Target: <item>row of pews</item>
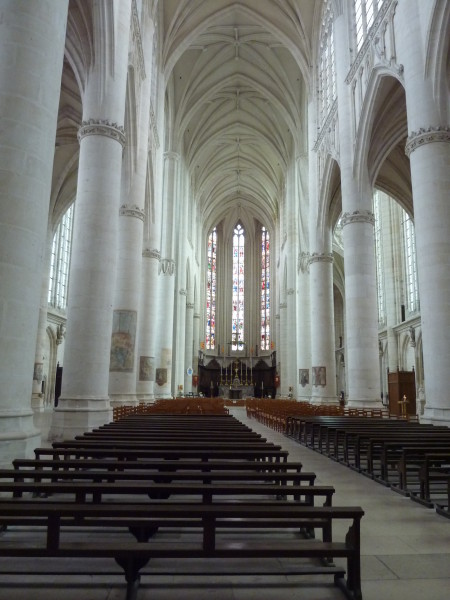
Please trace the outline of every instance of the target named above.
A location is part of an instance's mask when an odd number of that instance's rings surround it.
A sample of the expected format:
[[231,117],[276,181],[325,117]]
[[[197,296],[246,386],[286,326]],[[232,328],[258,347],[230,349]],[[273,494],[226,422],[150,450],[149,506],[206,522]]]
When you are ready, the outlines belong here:
[[[330,577],[349,599],[361,600],[360,539],[360,522],[364,512],[360,507],[333,506],[334,487],[315,485],[315,473],[304,471],[301,463],[288,460],[288,451],[264,438],[228,414],[128,414],[128,415],[70,440],[54,442],[51,447],[35,448],[34,458],[17,458],[9,469],[0,470],[0,557],[95,558],[112,558],[123,570],[127,584],[126,600],[136,600],[141,574],[152,576],[152,558],[175,560],[175,572],[179,572],[181,559],[197,558],[202,565],[210,559],[240,559],[240,565],[246,565],[246,559],[257,558],[261,573],[270,574],[267,559],[294,559],[280,574],[320,574]],[[343,532],[338,540],[333,531]],[[239,575],[235,566],[230,574]]]
[[434,509],[443,516],[450,517],[450,431],[449,427],[375,417],[349,417],[337,415],[291,415],[285,419],[285,433],[290,438],[381,483],[423,505]]
[[294,399],[268,399],[252,398],[246,400],[246,406],[247,416],[279,432],[284,432],[287,418],[293,416],[315,415],[320,416],[340,416],[363,417],[367,416],[383,418],[388,416],[388,412],[383,409],[370,409],[349,408],[335,404],[328,404],[320,405],[305,401],[298,401]]
[[217,414],[228,414],[229,411],[223,398],[185,397],[181,398],[169,399],[159,399],[150,403],[141,403],[134,405],[113,406],[113,421],[117,421],[126,416],[141,414],[206,414],[210,415]]

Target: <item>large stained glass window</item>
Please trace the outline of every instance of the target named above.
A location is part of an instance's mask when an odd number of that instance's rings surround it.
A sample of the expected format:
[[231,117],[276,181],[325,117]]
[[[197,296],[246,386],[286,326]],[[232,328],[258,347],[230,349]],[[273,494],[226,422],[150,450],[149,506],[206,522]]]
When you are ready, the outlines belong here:
[[244,267],[245,233],[242,225],[238,223],[234,230],[233,237],[232,260],[232,350],[242,350],[244,342]]
[[270,350],[270,244],[269,233],[265,227],[263,226],[261,230],[261,332],[260,347],[262,351],[266,350]]
[[50,269],[48,299],[48,305],[65,310],[67,303],[71,248],[73,223],[74,205],[73,203],[63,216],[54,234],[50,262]]
[[207,281],[206,304],[206,332],[205,343],[206,349],[214,350],[215,346],[215,329],[216,307],[216,289],[217,281],[216,277],[217,242],[217,232],[215,227],[208,237],[207,258]]

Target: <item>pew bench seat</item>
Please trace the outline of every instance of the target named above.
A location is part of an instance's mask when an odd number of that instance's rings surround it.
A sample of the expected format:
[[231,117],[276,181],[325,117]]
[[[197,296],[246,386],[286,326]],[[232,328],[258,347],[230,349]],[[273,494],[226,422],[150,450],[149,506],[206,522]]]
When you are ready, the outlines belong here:
[[[195,505],[182,503],[166,503],[147,506],[135,504],[130,511],[130,504],[89,504],[46,502],[0,502],[0,523],[8,526],[0,537],[0,556],[65,558],[70,557],[111,557],[123,568],[127,584],[126,600],[136,600],[141,570],[152,558],[175,559],[192,558],[206,559],[253,558],[261,559],[262,574],[264,570],[263,559],[271,557],[286,557],[298,559],[299,572],[328,574],[333,577],[335,582],[351,600],[361,600],[360,545],[360,521],[364,513],[360,507],[307,507],[292,503],[266,506],[257,504],[232,505],[228,504]],[[344,519],[350,522],[347,532],[341,541],[332,540],[330,522]],[[323,529],[322,539],[302,539],[297,533],[302,526]],[[41,537],[27,542],[23,535],[15,537],[15,527],[25,525],[28,533]],[[187,535],[163,537],[168,527],[178,530],[189,527]],[[346,569],[334,565],[331,560],[339,557],[346,560]],[[197,539],[192,534],[192,528],[200,534]],[[303,558],[315,563],[301,564]],[[273,530],[276,535],[272,538],[267,534]]]

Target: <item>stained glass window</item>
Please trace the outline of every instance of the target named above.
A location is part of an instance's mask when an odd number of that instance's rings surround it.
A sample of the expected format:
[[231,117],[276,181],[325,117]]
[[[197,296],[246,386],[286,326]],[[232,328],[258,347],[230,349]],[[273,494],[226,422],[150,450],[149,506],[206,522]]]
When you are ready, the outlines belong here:
[[264,226],[261,229],[261,333],[260,346],[261,350],[270,350],[270,244],[269,233]]
[[330,7],[330,3],[326,1],[323,8],[319,68],[319,107],[320,111],[319,118],[320,124],[323,124],[331,109],[336,97],[336,76],[334,46],[333,27],[333,15]]
[[386,322],[385,297],[384,272],[383,267],[383,252],[381,230],[382,222],[381,224],[380,202],[378,192],[375,192],[373,200],[373,205],[375,220],[374,234],[375,242],[375,253],[376,275],[377,288],[378,310],[378,320],[380,325],[384,325]]
[[242,350],[244,342],[244,269],[245,233],[241,224],[237,224],[234,230],[233,237],[232,260],[232,350]]
[[206,349],[214,350],[215,346],[215,329],[216,307],[216,294],[217,274],[216,270],[217,264],[217,232],[215,227],[208,237],[207,256],[207,279],[206,302]]
[[406,269],[406,303],[408,312],[413,313],[419,309],[419,296],[416,259],[415,234],[414,225],[409,216],[404,210],[402,222],[403,226],[403,233],[405,253]]
[[358,52],[360,50],[367,35],[373,23],[384,0],[354,0],[355,24],[355,30],[357,50]]
[[54,234],[50,262],[50,270],[48,300],[48,304],[59,309],[65,309],[67,304],[67,299],[70,263],[73,221],[74,205],[73,203],[63,216]]

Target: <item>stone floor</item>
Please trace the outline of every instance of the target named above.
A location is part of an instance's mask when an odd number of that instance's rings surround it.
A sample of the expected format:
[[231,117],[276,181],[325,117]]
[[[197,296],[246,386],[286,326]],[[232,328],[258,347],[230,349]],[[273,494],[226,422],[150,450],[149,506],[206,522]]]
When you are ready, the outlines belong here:
[[[288,450],[290,459],[302,461],[305,470],[317,473],[316,484],[335,486],[334,505],[361,505],[365,511],[362,523],[362,587],[364,600],[448,600],[450,596],[450,521],[375,482],[300,445],[246,417],[245,409],[236,408],[232,411],[235,416],[268,439],[281,445]],[[345,597],[341,591],[321,576],[273,576],[267,574],[272,567],[279,567],[278,561],[267,565],[264,575],[225,576],[220,574],[221,564],[210,561],[205,565],[196,560],[180,562],[178,571],[173,564],[153,561],[151,569],[159,571],[157,576],[150,569],[144,570],[137,600],[298,600],[341,600]],[[112,561],[54,561],[54,565],[46,561],[33,560],[33,564],[2,559],[0,563],[0,600],[125,600],[125,588],[122,574]],[[50,414],[43,413],[37,418],[44,436]],[[237,567],[247,571],[253,566],[248,563]],[[205,570],[209,576],[194,575],[198,570]]]

